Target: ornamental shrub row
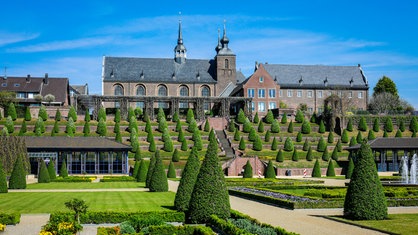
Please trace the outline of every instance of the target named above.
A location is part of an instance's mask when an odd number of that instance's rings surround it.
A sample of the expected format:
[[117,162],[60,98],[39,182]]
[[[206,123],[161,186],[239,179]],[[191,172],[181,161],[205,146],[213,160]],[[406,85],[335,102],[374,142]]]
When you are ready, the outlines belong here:
[[137,180],[133,177],[129,176],[106,176],[101,179],[100,178],[100,182],[134,182]]
[[0,213],[0,224],[13,225],[20,223],[20,213]]

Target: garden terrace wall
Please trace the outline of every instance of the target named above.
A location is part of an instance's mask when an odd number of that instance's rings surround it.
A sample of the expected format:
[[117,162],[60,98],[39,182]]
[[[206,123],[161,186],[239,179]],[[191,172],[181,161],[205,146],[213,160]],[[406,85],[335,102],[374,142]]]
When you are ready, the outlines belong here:
[[[303,176],[304,174],[304,170],[306,170],[306,176],[310,177],[312,174],[312,168],[277,168],[276,175],[279,176],[288,176],[286,172],[286,171],[290,170],[291,176]],[[337,175],[342,175],[343,171],[343,168],[334,168],[336,176]],[[326,175],[327,169],[328,168],[321,168],[321,175]]]

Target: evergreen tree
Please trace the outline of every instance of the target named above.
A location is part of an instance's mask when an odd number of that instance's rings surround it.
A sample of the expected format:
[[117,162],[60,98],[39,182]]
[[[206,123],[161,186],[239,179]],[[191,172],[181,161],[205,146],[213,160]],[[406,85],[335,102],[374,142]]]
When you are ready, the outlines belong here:
[[356,137],[356,141],[357,143],[361,143],[363,140],[362,136],[360,131],[359,131]]
[[249,160],[247,160],[247,162],[245,166],[244,167],[243,178],[252,178],[253,176],[253,169]]
[[235,132],[236,130],[235,124],[232,122],[230,122],[228,126],[229,133],[230,132]]
[[180,122],[179,114],[178,111],[174,111],[176,112],[173,114],[172,121],[178,123]]
[[380,126],[379,119],[377,118],[375,118],[373,124],[373,131],[375,132],[379,132],[380,128]]
[[299,142],[297,143],[302,142],[302,133],[300,132],[299,131],[296,137],[296,142]]
[[85,137],[89,136],[90,132],[90,127],[89,122],[85,122],[84,125],[83,129],[83,133]]
[[357,142],[356,138],[352,137],[351,137],[349,145],[349,147],[353,146],[357,144]]
[[373,155],[370,146],[363,141],[357,155],[357,161],[353,171],[350,183],[348,186],[344,204],[344,217],[348,219],[359,220],[379,220],[386,219],[388,214],[387,211],[387,200],[384,194],[383,188],[378,175]]
[[43,120],[40,118],[38,118],[35,124],[35,128],[34,131],[36,134],[36,131],[38,128],[41,134],[45,132],[45,126]]
[[258,135],[255,130],[256,129],[252,128],[251,129],[248,136],[248,140],[252,142],[254,142],[256,138],[257,135],[258,137]]
[[367,131],[368,127],[367,126],[366,120],[364,116],[363,115],[360,119],[359,123],[358,124],[358,130],[361,131]]
[[167,178],[174,178],[178,177],[176,175],[176,170],[173,162],[171,161],[169,165],[168,171],[167,174]]
[[347,131],[352,132],[353,130],[353,123],[352,118],[349,118],[348,121],[346,129]]
[[305,138],[305,141],[302,149],[304,150],[302,151],[307,151],[310,145],[308,141],[308,138]]
[[23,119],[21,127],[19,131],[19,135],[18,133],[19,136],[24,136],[24,135],[27,131],[27,127],[25,119],[24,121]]
[[285,114],[283,114],[281,119],[281,123],[284,124],[288,123],[287,122],[287,115]]
[[196,182],[197,176],[199,172],[200,167],[200,163],[199,159],[197,155],[197,149],[193,148],[188,158],[185,166],[182,172],[182,175],[175,198],[174,204],[175,208],[179,211],[187,211],[189,207],[190,198],[193,191],[194,186]]
[[289,123],[287,131],[289,133],[293,133],[293,123],[292,119]]
[[273,164],[271,160],[269,160],[267,167],[265,171],[265,178],[276,178],[276,175]]
[[167,178],[163,164],[162,160],[159,154],[155,156],[155,163],[152,174],[149,184],[149,190],[152,192],[167,192],[168,190],[168,183]]
[[316,123],[317,121],[317,116],[316,112],[314,112],[310,119],[310,123]]
[[14,132],[14,124],[12,119],[11,116],[8,116],[6,119],[5,128],[6,128],[8,133],[10,134]]
[[283,154],[282,149],[279,149],[279,150],[276,156],[276,162],[283,162],[284,160],[284,158]]
[[47,121],[48,115],[46,109],[46,107],[42,105],[39,110],[38,115],[39,118],[42,118],[43,121]]
[[244,124],[245,120],[246,122],[246,117],[244,111],[241,109],[240,109],[236,117],[235,121],[240,124]]
[[156,162],[156,158],[158,154],[159,157],[159,151],[155,151],[154,155],[150,158],[150,162],[148,168],[146,179],[146,182],[145,187],[148,188],[149,188],[152,176]]
[[118,131],[115,136],[115,141],[119,143],[122,143],[122,137],[120,131]]
[[59,125],[58,121],[55,121],[54,124],[52,132],[55,133],[59,133]]
[[302,111],[299,109],[299,111],[298,109],[295,117],[295,121],[298,123],[303,123],[304,119],[304,115]]
[[131,132],[133,131],[131,130],[133,130],[137,131],[135,132],[138,133],[138,125],[137,120],[135,116],[134,114],[133,117],[132,115],[129,121],[128,131]]
[[142,159],[140,145],[139,147],[139,143],[138,143],[135,150],[135,154],[134,157],[135,161],[140,161]]
[[238,146],[239,150],[245,150],[246,146],[245,141],[243,137],[241,137],[239,144],[239,148]]
[[279,133],[280,131],[280,127],[279,123],[275,118],[272,122],[271,127],[271,132],[274,133]]
[[99,121],[99,124],[98,122],[96,133],[100,135],[98,136],[106,136],[107,132],[107,128],[105,120],[102,117]]
[[327,147],[327,145],[324,140],[322,136],[321,136],[318,142],[317,149],[318,152],[324,152]]
[[116,121],[113,129],[113,131],[116,135],[117,132],[120,132],[120,123],[117,122]]
[[253,127],[251,123],[247,118],[243,125],[243,132],[245,133],[249,133],[250,131]]
[[316,178],[320,178],[321,176],[321,170],[320,165],[318,159],[316,159],[312,172],[311,176]]
[[292,161],[296,161],[296,163],[299,159],[298,154],[296,148],[294,148],[292,156]]
[[417,117],[415,116],[413,116],[410,122],[409,129],[412,132],[418,132],[418,124]]
[[259,121],[258,127],[258,131],[259,133],[263,133],[264,131],[264,125],[262,121]]
[[195,146],[197,150],[200,151],[203,149],[202,139],[201,138],[200,131],[197,129],[196,129],[194,134],[193,135],[195,140],[194,141],[194,148]]
[[303,134],[310,134],[311,130],[311,127],[309,122],[308,121],[304,121],[302,124],[301,131]]
[[74,122],[77,122],[77,114],[75,108],[72,106],[71,105],[69,110],[68,117],[68,118],[72,118]]
[[106,111],[104,107],[101,107],[98,111],[98,120],[103,119],[103,120],[105,123],[107,119],[106,115]]
[[322,119],[321,118],[319,126],[318,133],[325,133],[325,125]]
[[230,215],[230,207],[228,191],[225,181],[223,172],[219,164],[219,160],[217,155],[218,148],[218,144],[215,138],[214,130],[211,130],[209,137],[209,143],[205,157],[199,171],[190,201],[189,208],[186,216],[189,218],[191,223],[204,223],[208,221],[211,215],[215,215],[221,219],[227,219]]
[[25,109],[25,115],[24,120],[27,121],[31,121],[32,118],[31,115],[29,106],[28,105]]
[[333,150],[331,157],[333,160],[338,161],[338,150],[336,146]]
[[351,159],[350,157],[349,162],[346,175],[345,176],[346,179],[351,179],[355,165],[354,167],[354,162],[352,157]]
[[168,125],[166,119],[163,117],[162,116],[159,120],[158,125],[158,131],[162,132],[168,128]]
[[53,159],[51,159],[47,167],[48,172],[50,180],[53,181],[56,179],[56,174],[55,165]]
[[15,106],[13,102],[11,102],[8,107],[7,109],[7,113],[6,111],[4,116],[6,117],[7,116],[11,116],[11,117],[14,122],[17,118],[17,114]]
[[146,165],[145,160],[141,159],[143,160],[140,160],[140,163],[136,179],[138,183],[139,182],[144,182],[146,181],[146,177],[147,175],[148,169]]
[[384,129],[385,131],[390,133],[391,132],[393,131],[393,126],[392,119],[389,117],[387,117],[385,122]]
[[334,142],[334,136],[332,131],[330,131],[328,135],[327,142],[331,144]]
[[399,130],[402,132],[406,131],[405,130],[405,125],[404,120],[402,117],[399,122]]
[[191,121],[195,119],[194,115],[193,110],[189,108],[187,112],[186,118],[186,122],[190,124]]
[[262,142],[260,138],[261,137],[257,135],[254,142],[253,143],[253,150],[257,151],[261,151],[263,147]]
[[329,161],[329,157],[328,148],[325,148],[322,154],[322,160],[325,161]]
[[188,129],[187,129],[190,133],[194,133],[197,128],[198,130],[197,125],[197,124],[195,120],[196,119],[191,119],[190,124],[189,122]]
[[182,131],[182,126],[180,121],[179,120],[176,124],[175,131],[178,132]]
[[293,151],[294,147],[293,142],[290,137],[287,137],[285,141],[284,148],[285,151],[289,152]]
[[26,171],[24,167],[23,159],[21,159],[25,156],[17,156],[16,160],[13,167],[9,181],[9,189],[26,189]]
[[187,151],[189,147],[188,146],[187,140],[184,139],[182,142],[181,146],[181,150],[183,151]]
[[327,177],[332,177],[336,176],[334,166],[332,158],[330,161],[329,159],[329,161],[326,174]]
[[313,159],[311,146],[309,146],[308,149],[306,156],[306,160],[308,161],[312,161]]
[[149,135],[150,132],[152,132],[151,124],[149,120],[150,119],[147,119],[145,129],[145,133],[146,131]]
[[156,146],[154,138],[152,138],[150,143],[149,144],[149,149],[147,149],[151,152],[156,152]]
[[140,165],[140,161],[135,160],[134,169],[133,167],[132,178],[133,176],[136,180],[138,174]]
[[253,122],[254,123],[259,123],[260,122],[258,113],[257,111],[254,117]]
[[210,126],[209,121],[207,118],[204,126],[204,130],[205,132],[209,132],[210,130]]
[[272,124],[273,122],[273,120],[275,120],[274,116],[271,110],[268,110],[267,115],[265,117],[265,122],[268,124]]
[[129,107],[128,110],[128,114],[127,121],[130,122],[131,122],[132,116],[136,121],[136,117],[133,107]]
[[90,122],[91,118],[90,120],[90,116],[89,109],[86,109],[84,118],[84,122]]
[[181,128],[178,133],[178,138],[176,139],[180,142],[182,142],[186,139],[185,138],[184,134]]
[[401,133],[400,129],[398,129],[395,135],[395,137],[400,138],[402,138],[402,131]]
[[342,150],[342,144],[340,138],[337,142],[336,147],[338,152],[341,152]]
[[175,149],[174,150],[172,157],[172,162],[179,162],[180,158],[177,148]]
[[66,128],[65,132],[66,132],[68,136],[73,137],[76,129],[74,122],[72,118],[73,117],[70,117],[66,124]]
[[276,138],[277,137],[274,137],[271,145],[271,150],[277,150],[278,146],[278,142]]
[[38,126],[39,127],[34,127],[36,128],[35,131],[35,136],[38,136],[36,137],[42,136],[42,132],[40,127]]
[[345,129],[344,128],[341,138],[341,142],[343,143],[347,143],[349,142],[348,131]]
[[66,164],[66,162],[67,161],[63,160],[60,171],[59,176],[64,178],[68,177],[68,172]]
[[[148,132],[147,137],[147,142],[150,143],[153,139],[154,141],[154,136],[152,131],[150,132]],[[183,137],[184,139],[184,136]]]
[[38,174],[38,183],[49,183],[50,181],[49,173],[45,163],[43,159],[41,159],[40,164],[40,168]]
[[57,109],[55,115],[55,121],[59,122],[60,120],[61,122],[62,117],[61,113],[59,109]]
[[240,137],[240,133],[238,129],[235,129],[234,136],[234,140],[236,141],[240,140],[241,136]]
[[0,159],[0,193],[6,193],[8,192],[7,181],[7,177],[5,171],[3,167],[2,161]]
[[367,139],[370,140],[374,140],[376,138],[374,134],[374,131],[370,130],[369,130]]
[[264,137],[265,142],[270,142],[271,134],[270,130],[267,130]]
[[[173,150],[173,145],[172,140],[169,134],[167,129],[165,129],[163,136],[163,140],[164,144],[163,145],[163,150],[167,152],[172,152]],[[197,131],[198,132],[200,133],[201,132]],[[200,139],[200,134],[199,137]]]

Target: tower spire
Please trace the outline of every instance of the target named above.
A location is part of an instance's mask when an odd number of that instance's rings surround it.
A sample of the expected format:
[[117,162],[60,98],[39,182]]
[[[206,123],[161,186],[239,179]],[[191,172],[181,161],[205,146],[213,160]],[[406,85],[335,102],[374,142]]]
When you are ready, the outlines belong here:
[[222,47],[220,37],[220,30],[218,27],[218,43],[215,49],[217,53],[222,49]]
[[175,48],[174,47],[175,57],[175,61],[180,64],[186,62],[186,54],[187,50],[183,44],[183,41],[181,19],[179,19],[179,23],[178,34],[177,44]]
[[224,48],[228,48],[229,39],[228,38],[226,34],[226,20],[224,20],[224,23],[223,36],[221,41],[223,49]]

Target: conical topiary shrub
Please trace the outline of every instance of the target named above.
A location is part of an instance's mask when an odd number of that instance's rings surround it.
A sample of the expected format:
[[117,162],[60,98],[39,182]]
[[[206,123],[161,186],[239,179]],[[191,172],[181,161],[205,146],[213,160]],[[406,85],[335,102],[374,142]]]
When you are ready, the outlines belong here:
[[246,146],[245,141],[243,137],[241,137],[239,144],[239,145],[238,149],[241,150],[245,150]]
[[7,193],[8,191],[7,183],[7,179],[6,174],[3,167],[2,161],[0,159],[0,193]]
[[271,145],[271,150],[277,150],[278,146],[278,142],[276,138],[277,137],[274,137]]
[[9,189],[25,189],[26,187],[26,170],[24,169],[23,160],[22,161],[23,156],[17,156],[17,158],[14,164],[9,181]]
[[310,176],[320,178],[321,176],[321,171],[318,159],[316,159],[312,172],[312,175]]
[[357,143],[357,141],[355,137],[353,137],[355,136],[351,137],[349,145],[350,147],[356,145]]
[[293,142],[290,137],[287,137],[285,141],[284,148],[285,151],[289,152],[293,151],[294,147]]
[[254,142],[253,143],[253,150],[257,151],[261,151],[263,147],[262,142],[260,138],[261,137],[257,135]]
[[247,160],[247,162],[245,166],[244,167],[243,178],[252,178],[253,176],[253,169],[249,160]]
[[264,141],[266,142],[270,142],[271,134],[270,130],[267,130],[264,137]]
[[305,120],[302,124],[301,131],[303,134],[310,134],[311,130],[311,126],[309,121]]
[[361,143],[363,140],[362,136],[360,131],[359,131],[356,137],[356,139],[357,143]]
[[334,136],[332,131],[330,131],[328,137],[327,138],[327,142],[330,143],[334,143]]
[[174,204],[175,208],[179,211],[187,211],[188,209],[190,200],[199,171],[200,167],[200,163],[199,159],[197,155],[197,149],[193,148],[188,158],[185,166],[183,170],[180,182],[176,194]]
[[52,158],[49,162],[48,166],[47,167],[48,172],[50,180],[50,181],[54,181],[56,178],[56,173],[54,161]]
[[324,152],[327,147],[327,145],[324,140],[322,136],[321,136],[318,142],[317,147],[317,151],[320,152]]
[[391,132],[393,131],[393,127],[392,118],[388,117],[387,117],[385,122],[384,129],[385,131],[390,133]]
[[293,133],[293,122],[291,121],[290,120],[287,131],[289,133]]
[[338,161],[338,150],[336,146],[333,150],[331,157],[333,160]]
[[308,161],[312,161],[313,159],[311,146],[309,146],[308,149],[306,156],[306,160]]
[[264,174],[265,178],[276,178],[276,175],[273,164],[271,160],[269,160],[267,167]]
[[353,130],[353,123],[352,118],[349,118],[348,121],[346,128],[347,131],[352,132]]
[[347,168],[347,172],[345,176],[346,179],[351,179],[354,168],[354,165],[353,158],[350,158],[349,163]]
[[154,169],[156,161],[156,156],[159,155],[159,151],[156,151],[152,157],[150,158],[150,162],[148,166],[148,169],[146,178],[146,182],[145,187],[148,188],[149,188],[150,183]]
[[376,138],[373,130],[369,130],[367,138],[369,140],[374,140]]
[[63,178],[69,177],[68,176],[68,171],[67,169],[66,162],[67,161],[63,160],[60,170],[59,176]]
[[341,142],[344,143],[348,143],[349,141],[348,131],[345,129],[344,129],[342,134],[341,137]]
[[305,138],[305,141],[302,149],[303,151],[307,151],[310,145],[308,141],[308,138]]
[[260,119],[259,121],[259,116],[257,111],[253,119],[253,123],[259,123]]
[[298,155],[296,148],[295,147],[292,155],[292,161],[298,162],[297,161],[299,160]]
[[359,123],[358,124],[358,130],[361,131],[367,131],[368,127],[367,126],[366,120],[364,116],[363,115],[360,119]]
[[329,161],[329,157],[328,148],[325,148],[322,154],[322,160],[325,161]]
[[149,185],[149,190],[152,192],[167,192],[168,190],[168,182],[165,170],[160,156],[159,154],[155,156],[155,166],[154,166]]
[[279,123],[275,118],[272,122],[271,127],[271,132],[274,133],[279,133],[280,131],[280,127]]
[[263,133],[264,131],[264,125],[262,121],[260,121],[258,125],[258,131],[259,133]]
[[325,125],[322,119],[321,118],[319,126],[318,133],[325,133]]
[[378,175],[374,158],[370,146],[364,142],[363,142],[357,154],[356,163],[347,191],[344,203],[344,217],[348,219],[357,220],[381,220],[386,219],[388,214],[387,207],[387,200],[384,194],[383,188]]
[[331,159],[328,164],[326,175],[328,177],[332,177],[336,176],[334,167],[333,160]]
[[375,132],[379,132],[380,128],[380,123],[378,118],[375,118],[373,122],[373,131]]
[[135,159],[134,169],[133,167],[132,177],[136,178],[139,171],[140,163],[140,161],[136,160]]
[[179,162],[180,159],[177,147],[176,150],[175,148],[172,156],[172,162]]
[[284,124],[288,123],[287,122],[287,115],[285,114],[283,114],[281,119],[281,123]]
[[174,178],[178,177],[176,175],[176,170],[173,162],[171,161],[169,165],[168,171],[167,174],[167,178]]
[[136,174],[136,178],[137,182],[145,182],[146,180],[148,169],[147,167],[144,159],[140,160],[140,163],[137,175]]
[[38,183],[50,183],[50,179],[48,170],[45,163],[43,159],[41,159],[40,164],[40,168],[38,174]]
[[279,150],[276,156],[276,162],[283,162],[284,160],[284,158],[283,154],[282,149],[279,149]]

